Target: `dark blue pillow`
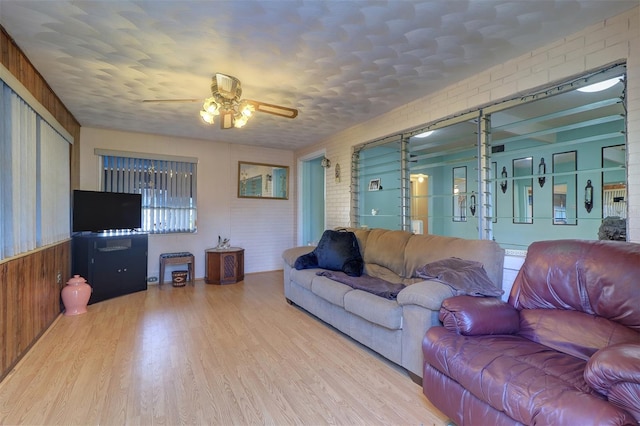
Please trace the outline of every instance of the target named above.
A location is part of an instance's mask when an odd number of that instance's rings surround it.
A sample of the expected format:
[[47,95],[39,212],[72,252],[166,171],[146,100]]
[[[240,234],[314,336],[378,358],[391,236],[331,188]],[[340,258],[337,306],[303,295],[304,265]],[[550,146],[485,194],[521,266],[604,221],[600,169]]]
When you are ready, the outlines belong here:
[[294,265],[295,269],[300,270],[304,269],[317,268],[318,266],[317,256],[316,256],[314,251],[309,253],[298,257],[296,260]]
[[341,271],[350,276],[361,276],[364,268],[364,264],[354,232],[326,230],[323,234],[317,247],[310,253],[299,257],[296,261],[294,265],[296,269],[303,269],[319,267],[325,269],[336,271]]

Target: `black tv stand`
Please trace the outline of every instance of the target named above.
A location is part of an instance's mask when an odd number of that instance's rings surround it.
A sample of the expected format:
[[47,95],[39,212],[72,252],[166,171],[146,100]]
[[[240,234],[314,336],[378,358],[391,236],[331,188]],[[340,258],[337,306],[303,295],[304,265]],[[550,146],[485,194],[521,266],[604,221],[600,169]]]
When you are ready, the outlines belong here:
[[82,275],[93,289],[89,304],[147,289],[147,266],[148,236],[144,233],[108,233],[79,233],[74,235],[72,239],[72,273]]

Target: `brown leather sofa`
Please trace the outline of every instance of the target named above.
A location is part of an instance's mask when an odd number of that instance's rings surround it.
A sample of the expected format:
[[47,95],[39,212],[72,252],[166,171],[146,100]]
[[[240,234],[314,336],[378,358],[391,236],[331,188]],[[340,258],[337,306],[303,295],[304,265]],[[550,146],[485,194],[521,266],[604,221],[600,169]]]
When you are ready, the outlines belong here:
[[640,420],[640,244],[611,241],[560,240],[533,243],[529,248],[525,261],[515,281],[507,303],[495,298],[457,296],[444,300],[439,316],[444,326],[430,327],[423,341],[424,365],[423,392],[432,403],[459,425],[509,425],[513,424],[566,425],[637,425]]

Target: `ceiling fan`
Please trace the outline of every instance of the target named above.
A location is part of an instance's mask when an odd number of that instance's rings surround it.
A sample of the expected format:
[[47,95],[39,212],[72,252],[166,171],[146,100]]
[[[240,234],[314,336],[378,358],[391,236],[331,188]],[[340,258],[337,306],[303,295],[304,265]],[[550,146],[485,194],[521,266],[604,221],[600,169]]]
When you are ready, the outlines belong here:
[[217,73],[212,77],[211,90],[211,96],[205,99],[187,99],[143,100],[143,102],[198,102],[203,101],[203,107],[200,113],[201,118],[208,124],[214,124],[214,120],[216,116],[220,116],[220,125],[222,129],[236,128],[240,128],[244,126],[255,111],[267,113],[283,117],[292,119],[296,117],[298,113],[297,109],[290,108],[249,99],[241,99],[242,90],[240,80],[235,77],[219,73]]

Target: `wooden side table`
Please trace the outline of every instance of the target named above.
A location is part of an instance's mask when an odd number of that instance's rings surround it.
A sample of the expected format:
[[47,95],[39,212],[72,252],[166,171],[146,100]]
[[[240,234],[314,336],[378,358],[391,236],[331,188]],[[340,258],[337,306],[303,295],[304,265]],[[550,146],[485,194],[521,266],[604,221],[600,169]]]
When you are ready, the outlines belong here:
[[205,282],[209,284],[230,284],[235,283],[244,279],[244,249],[237,247],[231,247],[226,249],[220,249],[214,248],[205,250]]

